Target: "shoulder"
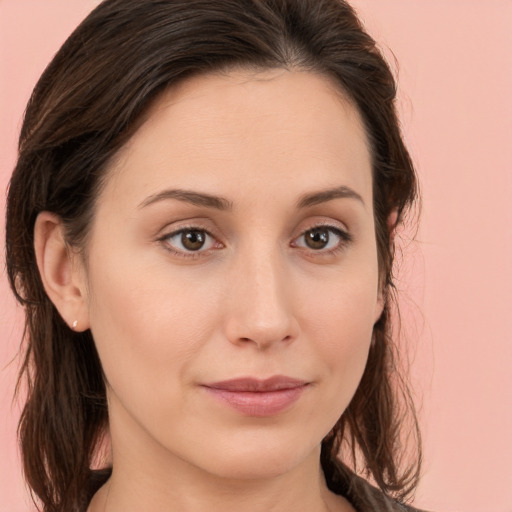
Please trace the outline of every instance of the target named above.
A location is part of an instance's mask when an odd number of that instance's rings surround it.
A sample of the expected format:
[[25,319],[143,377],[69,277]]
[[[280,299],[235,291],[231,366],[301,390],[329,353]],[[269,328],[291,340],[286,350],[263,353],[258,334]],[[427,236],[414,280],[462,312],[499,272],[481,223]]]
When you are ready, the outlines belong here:
[[410,505],[398,502],[384,494],[381,490],[374,487],[368,484],[363,494],[362,492],[358,497],[359,503],[356,503],[356,508],[358,512],[425,512],[427,511],[422,511]]
[[359,476],[353,475],[346,496],[358,512],[426,512],[404,503],[399,502],[386,495],[379,489],[375,487]]

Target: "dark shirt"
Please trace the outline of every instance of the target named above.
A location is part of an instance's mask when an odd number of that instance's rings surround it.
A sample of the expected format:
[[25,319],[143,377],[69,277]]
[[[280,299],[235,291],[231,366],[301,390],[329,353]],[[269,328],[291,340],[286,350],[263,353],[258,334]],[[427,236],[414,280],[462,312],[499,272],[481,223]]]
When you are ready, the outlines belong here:
[[[352,473],[347,491],[343,495],[358,512],[426,512],[405,504],[399,503],[388,497],[379,489],[373,486],[362,478]],[[81,512],[86,512],[88,505],[94,494],[109,477],[111,473],[111,469],[107,469],[99,471],[93,471],[91,475],[90,485],[86,504]]]
[[351,480],[347,492],[344,493],[344,497],[350,502],[357,512],[425,512],[408,505],[398,502],[387,496],[379,489],[373,486],[362,478],[352,473]]

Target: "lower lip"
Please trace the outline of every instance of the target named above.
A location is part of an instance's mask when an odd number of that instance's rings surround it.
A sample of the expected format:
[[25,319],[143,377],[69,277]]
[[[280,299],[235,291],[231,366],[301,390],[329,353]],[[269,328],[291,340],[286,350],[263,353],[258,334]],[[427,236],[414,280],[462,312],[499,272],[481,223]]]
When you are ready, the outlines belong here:
[[307,385],[297,387],[265,392],[226,391],[228,390],[205,387],[208,392],[216,398],[224,402],[232,408],[245,415],[262,417],[275,415],[286,410],[299,399]]

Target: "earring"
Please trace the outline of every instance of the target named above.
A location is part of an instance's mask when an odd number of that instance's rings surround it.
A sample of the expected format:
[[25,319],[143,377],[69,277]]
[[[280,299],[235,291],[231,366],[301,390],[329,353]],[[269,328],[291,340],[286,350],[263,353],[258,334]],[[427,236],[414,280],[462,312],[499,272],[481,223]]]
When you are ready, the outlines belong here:
[[77,326],[78,322],[77,320],[74,320],[72,324],[72,329],[75,330]]

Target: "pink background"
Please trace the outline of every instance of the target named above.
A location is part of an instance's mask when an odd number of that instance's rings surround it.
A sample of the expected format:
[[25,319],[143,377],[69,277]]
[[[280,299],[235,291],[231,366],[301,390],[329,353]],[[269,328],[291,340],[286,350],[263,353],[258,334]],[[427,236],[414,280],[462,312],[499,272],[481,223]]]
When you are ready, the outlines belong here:
[[[370,31],[386,50],[391,47],[399,63],[400,105],[405,134],[420,174],[423,194],[423,211],[417,240],[406,248],[408,262],[398,286],[403,291],[404,330],[412,346],[412,375],[417,392],[425,445],[424,476],[417,495],[416,505],[440,512],[512,512],[512,93],[512,0],[353,0]],[[92,0],[0,0],[0,190],[5,190],[15,158],[15,150],[22,112],[37,78],[65,38],[97,2]],[[11,404],[17,362],[7,365],[14,358],[20,338],[20,312],[13,302],[2,272],[0,288],[0,512],[32,511],[20,474],[15,438],[18,407]],[[0,201],[4,209],[3,192]]]

